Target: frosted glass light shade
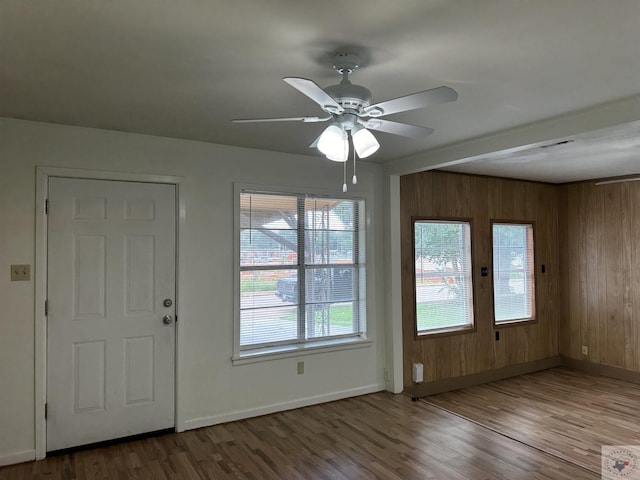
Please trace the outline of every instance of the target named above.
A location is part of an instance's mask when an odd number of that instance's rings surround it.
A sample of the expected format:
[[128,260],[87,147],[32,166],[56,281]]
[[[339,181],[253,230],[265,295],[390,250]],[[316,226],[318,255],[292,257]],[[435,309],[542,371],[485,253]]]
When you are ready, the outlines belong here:
[[334,154],[326,154],[327,159],[338,162],[346,162],[348,158],[348,154],[349,150],[348,140],[345,138],[342,149],[341,149]]
[[348,157],[348,149],[349,151],[347,133],[337,124],[330,124],[321,135],[318,141],[317,147],[328,159],[339,162],[346,162]]
[[365,158],[373,154],[379,149],[380,145],[374,135],[368,130],[361,125],[357,125],[352,131],[352,137],[355,150],[360,158]]

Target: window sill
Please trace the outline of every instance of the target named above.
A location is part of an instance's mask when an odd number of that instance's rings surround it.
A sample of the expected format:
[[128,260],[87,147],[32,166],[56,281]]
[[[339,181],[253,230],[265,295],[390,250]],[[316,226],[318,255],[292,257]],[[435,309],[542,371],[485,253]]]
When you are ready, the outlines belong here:
[[506,321],[494,322],[494,328],[495,330],[508,327],[528,325],[532,324],[537,323],[537,319],[533,318],[534,319],[530,318],[526,319],[519,319]]
[[463,334],[473,333],[477,331],[475,325],[470,325],[468,326],[459,326],[446,328],[442,328],[425,331],[415,332],[415,340],[422,340],[430,338],[447,336]]
[[273,347],[245,352],[232,356],[232,363],[234,366],[299,356],[324,353],[361,348],[367,348],[373,345],[373,341],[363,337],[356,338],[328,340],[311,344],[294,345]]

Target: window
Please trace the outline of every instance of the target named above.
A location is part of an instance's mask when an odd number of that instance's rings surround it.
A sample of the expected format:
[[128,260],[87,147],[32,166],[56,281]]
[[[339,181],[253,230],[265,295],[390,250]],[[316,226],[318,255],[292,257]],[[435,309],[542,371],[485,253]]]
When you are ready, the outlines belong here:
[[470,222],[424,219],[414,219],[415,314],[417,335],[449,332],[474,328]]
[[358,200],[244,191],[240,191],[239,227],[239,283],[239,352],[256,352],[259,348],[270,352],[336,340],[357,340],[364,335],[364,305],[360,305],[364,290],[364,229],[361,224],[365,202]]
[[495,324],[503,324],[535,320],[535,280],[533,223],[518,223],[492,222],[493,263],[493,280],[494,314]]

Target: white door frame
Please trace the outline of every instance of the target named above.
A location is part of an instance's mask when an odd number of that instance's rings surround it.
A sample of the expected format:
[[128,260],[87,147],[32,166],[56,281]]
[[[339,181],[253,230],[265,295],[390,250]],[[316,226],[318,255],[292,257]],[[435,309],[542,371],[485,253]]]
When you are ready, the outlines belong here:
[[47,298],[47,218],[45,210],[45,204],[48,197],[48,177],[59,177],[171,184],[176,186],[176,213],[177,217],[176,260],[176,316],[179,320],[176,325],[175,376],[175,431],[184,430],[180,406],[181,378],[180,371],[182,346],[182,333],[184,321],[181,308],[183,295],[180,288],[181,278],[185,278],[184,263],[179,260],[185,257],[184,243],[180,241],[185,231],[186,211],[184,197],[183,177],[160,175],[54,167],[37,166],[36,171],[36,209],[34,283],[35,291],[35,407],[35,451],[37,460],[46,458],[46,431],[45,408],[47,389],[47,321],[45,313],[45,302]]

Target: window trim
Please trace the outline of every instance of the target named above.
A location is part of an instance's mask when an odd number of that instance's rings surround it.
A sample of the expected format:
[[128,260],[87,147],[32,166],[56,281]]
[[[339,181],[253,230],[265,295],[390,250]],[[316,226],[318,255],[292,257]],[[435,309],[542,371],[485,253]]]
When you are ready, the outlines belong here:
[[[474,241],[473,237],[474,231],[472,218],[464,217],[417,216],[416,216],[411,216],[411,241],[412,283],[412,307],[414,338],[416,340],[422,340],[477,332],[476,284],[475,277],[474,254]],[[469,244],[471,289],[472,300],[471,305],[473,317],[471,325],[458,327],[450,327],[435,329],[425,332],[419,333],[417,323],[417,304],[416,283],[417,277],[415,257],[415,223],[421,221],[467,223],[469,226]]]
[[[494,330],[511,327],[538,323],[537,312],[538,314],[538,296],[537,253],[536,230],[535,221],[529,220],[499,219],[490,219],[490,247],[492,275],[491,282],[491,297],[493,326]],[[495,311],[495,270],[494,247],[493,228],[494,224],[517,225],[522,225],[524,226],[531,225],[532,229],[533,253],[533,285],[534,289],[533,296],[533,314],[532,318],[515,319],[506,321],[497,322]]]
[[[367,228],[370,218],[370,194],[360,191],[345,193],[319,188],[295,188],[277,185],[254,184],[233,182],[233,242],[234,246],[233,265],[234,275],[233,304],[234,316],[232,365],[240,365],[289,357],[367,347],[374,345],[370,335],[367,295],[369,279],[369,259],[373,253],[370,233]],[[359,269],[359,311],[360,333],[348,336],[327,337],[314,342],[282,344],[253,349],[240,349],[240,323],[241,319],[240,300],[241,247],[240,242],[240,194],[248,192],[258,194],[267,194],[316,197],[350,200],[361,204],[358,221],[359,247],[359,259],[355,267]]]

